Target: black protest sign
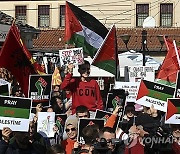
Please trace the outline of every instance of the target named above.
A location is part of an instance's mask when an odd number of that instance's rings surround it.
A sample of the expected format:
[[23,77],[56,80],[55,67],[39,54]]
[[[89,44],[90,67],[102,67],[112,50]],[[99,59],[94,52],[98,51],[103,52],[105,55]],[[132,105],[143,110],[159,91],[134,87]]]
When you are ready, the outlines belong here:
[[[112,113],[101,110],[96,110],[96,113],[95,118],[98,119],[103,119],[105,123],[104,125],[105,125],[107,121],[110,117],[111,115],[112,117]],[[118,122],[120,117],[118,116],[117,115],[116,120],[113,127],[114,131],[116,130]]]
[[89,119],[79,119],[78,126],[78,140],[80,143],[84,143],[84,141],[82,133],[83,128],[84,128],[89,125],[96,125],[97,126],[99,130],[103,128],[104,126],[104,119],[91,119],[87,118]]
[[60,129],[61,125],[63,129],[67,118],[67,114],[56,114],[55,117],[55,122],[56,124]]
[[106,104],[108,105],[106,105],[108,110],[108,108],[112,108],[115,109],[117,105],[122,106],[124,106],[126,98],[126,94],[124,89],[113,89],[109,94],[108,92],[108,96]]
[[9,96],[9,91],[8,84],[4,84],[6,85],[0,85],[0,95]]
[[51,89],[52,75],[30,75],[30,77],[29,82],[30,80],[29,87],[29,98],[31,98],[33,100],[32,107],[36,107],[37,104],[42,103],[42,106],[49,106],[50,104]]

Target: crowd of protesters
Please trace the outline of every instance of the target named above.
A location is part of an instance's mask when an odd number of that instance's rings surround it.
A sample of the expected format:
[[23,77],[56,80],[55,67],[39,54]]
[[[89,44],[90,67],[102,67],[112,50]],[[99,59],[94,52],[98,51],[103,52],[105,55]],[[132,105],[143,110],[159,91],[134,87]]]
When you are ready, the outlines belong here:
[[[106,110],[101,95],[99,87],[96,80],[89,78],[90,70],[90,65],[86,60],[85,63],[79,66],[78,72],[82,75],[78,78],[73,78],[73,66],[71,63],[68,67],[62,83],[54,86],[51,95],[51,105],[47,108],[43,107],[41,103],[36,106],[32,111],[29,126],[29,132],[14,132],[8,127],[3,128],[0,134],[1,139],[0,142],[0,154],[83,154],[87,153],[92,154],[105,153],[114,154],[180,154],[180,125],[169,125],[165,124],[165,113],[154,108],[153,106],[149,107],[142,106],[138,107],[132,102],[126,102],[124,106],[117,105],[112,112],[112,115],[107,120],[103,128],[101,130],[98,125],[89,125],[82,129],[82,134],[84,139],[84,143],[80,143],[77,138],[78,134],[78,122],[80,118],[94,118],[95,116],[96,109],[102,110]],[[57,124],[54,127],[54,137],[50,138],[45,138],[37,132],[37,126],[38,112],[54,112],[57,114],[66,114],[67,118],[63,127]],[[0,78],[12,83],[11,96],[24,97],[20,86],[14,80],[13,76],[5,69],[0,69]],[[121,109],[123,109],[124,113],[121,120],[118,124],[116,130],[113,129],[117,118]]]

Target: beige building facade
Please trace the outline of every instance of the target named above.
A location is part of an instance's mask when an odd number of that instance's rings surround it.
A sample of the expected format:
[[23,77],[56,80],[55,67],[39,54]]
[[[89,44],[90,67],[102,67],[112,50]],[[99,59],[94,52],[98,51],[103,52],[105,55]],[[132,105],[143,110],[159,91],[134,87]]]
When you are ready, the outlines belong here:
[[[114,23],[118,28],[127,28],[142,27],[143,22],[146,17],[150,16],[155,19],[155,27],[180,27],[180,16],[179,18],[180,10],[180,2],[177,0],[93,0],[89,1],[85,0],[70,0],[70,2],[96,17],[99,20],[108,28]],[[53,0],[51,1],[0,1],[0,11],[1,11],[13,17],[15,17],[21,21],[25,24],[26,23],[36,28],[64,28],[65,12],[65,0]]]

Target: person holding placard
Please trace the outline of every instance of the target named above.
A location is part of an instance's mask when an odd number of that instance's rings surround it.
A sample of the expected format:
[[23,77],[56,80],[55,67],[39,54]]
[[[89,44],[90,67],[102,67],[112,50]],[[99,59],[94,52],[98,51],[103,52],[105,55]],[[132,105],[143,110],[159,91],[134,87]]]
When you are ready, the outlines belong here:
[[103,103],[102,98],[100,93],[100,89],[98,84],[96,80],[92,79],[89,78],[90,72],[90,64],[88,61],[84,61],[84,64],[80,65],[79,66],[78,72],[80,73],[80,78],[73,78],[72,76],[74,66],[73,64],[69,64],[68,67],[68,73],[65,77],[61,85],[61,89],[64,90],[70,90],[72,94],[72,113],[74,114],[76,110],[76,107],[82,105],[86,106],[89,110],[90,111],[95,112],[97,108],[98,109],[103,110]]

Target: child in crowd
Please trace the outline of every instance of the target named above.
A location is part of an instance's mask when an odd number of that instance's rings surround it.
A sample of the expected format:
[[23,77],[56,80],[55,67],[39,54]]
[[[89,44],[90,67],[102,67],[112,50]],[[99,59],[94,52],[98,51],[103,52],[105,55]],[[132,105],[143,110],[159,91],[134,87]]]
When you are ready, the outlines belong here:
[[90,72],[90,64],[88,61],[84,61],[84,64],[80,65],[79,66],[78,72],[80,73],[80,78],[73,78],[72,76],[73,70],[73,64],[69,64],[68,66],[69,72],[65,77],[61,85],[61,89],[66,90],[70,90],[72,95],[72,112],[74,115],[76,107],[80,105],[85,105],[89,110],[90,111],[95,112],[97,108],[98,109],[103,110],[103,103],[102,98],[100,92],[99,86],[96,80],[89,78]]

